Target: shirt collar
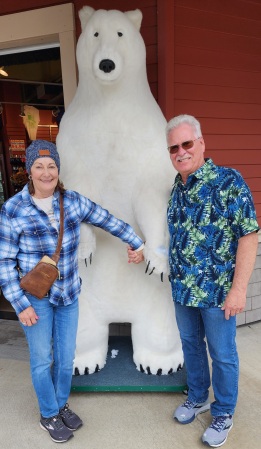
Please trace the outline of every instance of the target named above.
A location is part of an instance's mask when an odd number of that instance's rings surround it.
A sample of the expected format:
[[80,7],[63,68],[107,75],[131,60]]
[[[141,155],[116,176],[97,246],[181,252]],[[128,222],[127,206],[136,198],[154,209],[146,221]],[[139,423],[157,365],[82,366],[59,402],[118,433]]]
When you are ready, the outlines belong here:
[[[187,184],[194,178],[198,179],[202,179],[206,178],[208,173],[214,170],[215,170],[215,166],[212,160],[213,159],[207,158],[205,159],[205,163],[197,170],[193,173],[189,175],[187,182]],[[182,178],[180,173],[178,173],[175,179],[175,185],[179,184],[183,184]]]

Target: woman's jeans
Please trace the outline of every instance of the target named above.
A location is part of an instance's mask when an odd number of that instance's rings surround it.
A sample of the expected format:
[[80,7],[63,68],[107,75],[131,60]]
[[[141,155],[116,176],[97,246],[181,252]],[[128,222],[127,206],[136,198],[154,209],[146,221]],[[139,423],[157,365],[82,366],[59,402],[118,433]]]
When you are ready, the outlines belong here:
[[209,353],[212,360],[212,384],[215,400],[211,405],[211,412],[213,416],[233,415],[235,410],[238,394],[239,363],[235,339],[236,337],[236,317],[231,317],[226,321],[224,312],[219,308],[201,308],[185,306],[175,303],[176,318],[181,338],[184,357],[187,374],[188,396],[191,401],[198,403],[202,403],[208,399],[208,392],[210,385],[210,377],[205,337],[207,342]]
[[58,414],[60,409],[66,404],[70,393],[73,369],[73,363],[75,352],[77,327],[78,321],[78,300],[74,301],[71,305],[65,306],[61,303],[56,306],[50,303],[48,296],[40,300],[28,294],[29,300],[39,318],[37,323],[32,326],[22,326],[26,336],[29,348],[30,356],[30,364],[32,380],[39,404],[40,412],[43,417],[48,418]]

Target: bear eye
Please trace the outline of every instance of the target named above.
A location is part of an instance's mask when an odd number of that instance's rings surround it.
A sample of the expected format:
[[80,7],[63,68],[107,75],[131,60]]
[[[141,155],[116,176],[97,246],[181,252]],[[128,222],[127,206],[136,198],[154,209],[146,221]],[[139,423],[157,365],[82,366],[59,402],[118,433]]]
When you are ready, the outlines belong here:
[[98,31],[97,33],[96,31],[94,34],[95,37],[98,37],[99,35]]
[[123,33],[121,32],[119,32],[117,33],[119,37],[122,37],[123,35]]

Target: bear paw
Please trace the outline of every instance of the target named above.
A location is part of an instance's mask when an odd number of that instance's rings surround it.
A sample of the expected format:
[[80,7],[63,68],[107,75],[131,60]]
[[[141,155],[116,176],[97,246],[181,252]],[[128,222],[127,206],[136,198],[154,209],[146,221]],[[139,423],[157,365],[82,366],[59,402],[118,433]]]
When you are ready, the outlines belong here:
[[183,368],[184,360],[182,351],[177,351],[176,353],[168,355],[163,355],[165,354],[159,355],[160,354],[155,355],[152,353],[144,352],[142,355],[142,351],[136,351],[133,358],[136,366],[138,370],[142,372],[147,374],[162,375],[166,375],[174,373],[182,369]]
[[96,238],[93,230],[90,225],[82,224],[81,227],[80,238],[80,242],[78,248],[78,258],[81,260],[85,260],[90,258],[94,253],[96,249]]
[[73,374],[77,376],[80,375],[86,375],[95,373],[99,371],[105,366],[106,362],[106,358],[102,357],[102,355],[97,353],[93,353],[90,355],[76,356],[75,358],[74,365]]
[[157,371],[158,372],[152,372],[150,366],[148,366],[144,369],[141,363],[139,368],[137,367],[140,372],[151,375],[152,374],[160,375],[165,374],[171,374],[180,370],[184,367],[180,365],[182,364],[179,364],[176,370],[173,370],[173,368],[170,368],[167,373],[165,372],[163,372],[162,368],[158,368]]
[[147,266],[146,264],[146,269],[145,273],[147,273],[150,275],[153,273],[163,275],[163,274],[168,275],[169,270],[168,259],[168,254],[166,249],[164,248],[158,248],[154,249],[150,248],[145,244],[144,252],[144,256]]
[[81,242],[79,245],[78,250],[78,258],[81,260],[89,260],[91,264],[91,262],[92,256],[96,248],[94,247],[96,246],[90,247],[89,243],[87,243],[85,244]]

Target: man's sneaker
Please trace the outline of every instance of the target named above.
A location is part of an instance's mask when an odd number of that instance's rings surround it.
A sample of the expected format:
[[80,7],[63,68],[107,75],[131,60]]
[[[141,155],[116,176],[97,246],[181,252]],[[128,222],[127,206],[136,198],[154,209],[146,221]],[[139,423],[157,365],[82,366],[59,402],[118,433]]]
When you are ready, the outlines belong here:
[[233,428],[233,418],[231,414],[226,416],[219,416],[214,418],[211,424],[207,429],[203,435],[202,438],[203,443],[212,447],[217,447],[221,446],[226,442],[228,435],[229,431]]
[[70,409],[69,410],[69,405],[67,402],[64,407],[60,409],[59,414],[62,419],[62,420],[66,427],[67,427],[71,430],[77,430],[81,425],[82,427],[83,423],[79,416],[76,414]]
[[193,402],[188,399],[187,398],[186,402],[181,405],[176,409],[174,413],[173,418],[177,420],[182,424],[187,424],[192,422],[198,414],[203,413],[210,409],[210,404],[208,400],[203,403],[197,403]]
[[60,416],[59,415],[48,418],[45,418],[41,416],[40,421],[40,427],[44,430],[48,431],[52,440],[55,442],[60,443],[68,441],[68,440],[74,436],[72,430],[69,429],[63,422]]

